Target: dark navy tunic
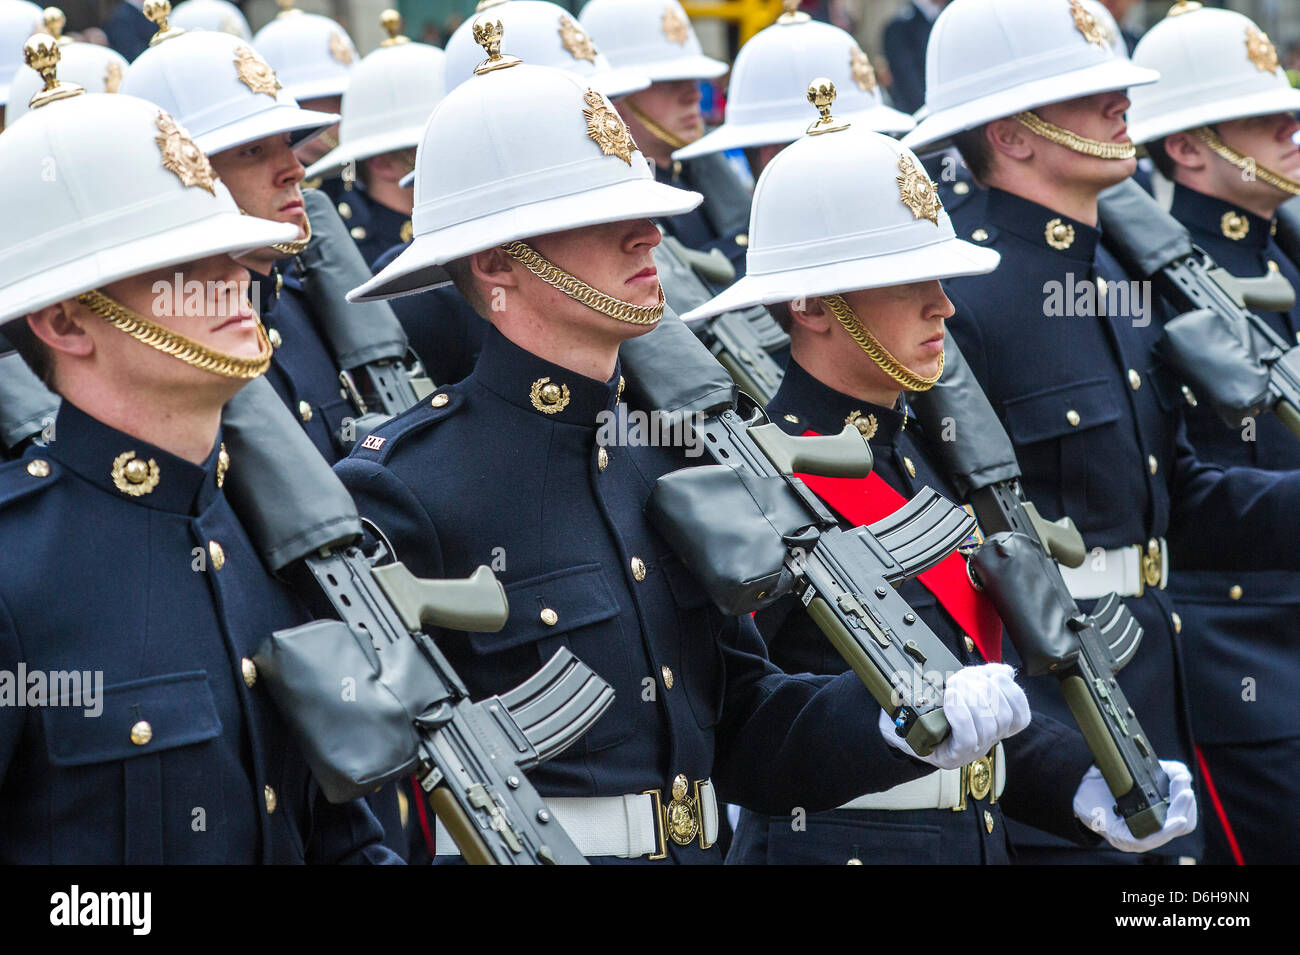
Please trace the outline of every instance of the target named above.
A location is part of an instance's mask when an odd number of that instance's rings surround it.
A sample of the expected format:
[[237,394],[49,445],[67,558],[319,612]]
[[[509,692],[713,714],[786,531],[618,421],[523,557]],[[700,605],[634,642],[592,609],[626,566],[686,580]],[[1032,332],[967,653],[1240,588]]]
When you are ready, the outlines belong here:
[[[246,661],[272,631],[309,619],[289,590],[268,575],[218,485],[218,447],[201,467],[106,426],[65,400],[55,423],[55,440],[0,469],[0,671],[91,671],[102,676],[102,713],[88,716],[84,705],[0,706],[0,862],[62,864],[283,863],[396,860],[380,846],[381,829],[363,802],[332,806],[321,797],[282,719]],[[148,493],[130,497],[113,481],[114,460],[127,451],[157,467],[158,484]]]
[[926,50],[933,23],[915,4],[909,2],[903,6],[883,30],[882,44],[892,80],[888,92],[894,106],[903,112],[914,113],[925,103],[925,84]]
[[[607,446],[607,468],[599,467],[597,416],[618,406],[619,378],[596,382],[533,355],[489,327],[478,365],[468,378],[373,432],[376,438],[335,467],[365,515],[383,529],[400,560],[420,576],[463,576],[479,565],[493,566],[506,588],[511,616],[498,634],[443,632],[434,634],[476,699],[508,690],[535,672],[560,646],[567,646],[615,688],[614,705],[573,747],[530,774],[543,796],[612,796],[667,788],[679,772],[692,781],[712,777],[721,797],[772,815],[831,808],[865,791],[889,787],[927,772],[929,768],[889,747],[876,729],[879,709],[856,676],[787,676],[770,663],[751,619],[722,616],[647,521],[642,510],[657,476],[693,462],[679,447]],[[529,395],[547,382],[567,388],[568,404],[550,415],[536,409]],[[676,862],[722,862],[719,851],[668,845]]]
[[[763,816],[744,810],[728,861],[742,863],[843,863],[854,857],[865,864],[993,864],[1010,862],[1007,830],[1003,812],[1089,846],[1098,841],[1074,819],[1072,798],[1093,759],[1077,729],[1035,711],[1029,727],[1003,742],[1007,763],[1006,789],[999,800],[967,798],[966,810],[837,810],[808,816],[805,831],[793,827],[790,816]],[[840,432],[852,412],[874,416],[878,427],[871,439],[875,473],[906,498],[928,486],[957,501],[954,491],[929,460],[926,435],[906,411],[876,406],[834,391],[791,360],[781,386],[767,408],[770,418],[791,434]],[[788,672],[844,673],[848,666],[792,595],[754,616],[766,642],[772,661]],[[901,585],[900,594],[964,666],[982,664],[984,659],[930,590],[914,578]]]
[[[989,275],[951,280],[945,284],[957,310],[948,325],[1016,446],[1026,492],[1047,519],[1071,516],[1089,548],[1117,548],[1167,536],[1173,571],[1297,565],[1300,550],[1286,544],[1300,529],[1300,478],[1250,469],[1222,469],[1197,460],[1187,440],[1182,411],[1186,403],[1176,381],[1157,364],[1154,348],[1166,312],[1157,300],[1147,315],[1124,305],[1116,291],[1133,292],[1124,271],[1101,243],[1100,230],[1002,190],[989,189],[986,204],[968,203],[952,215],[958,235],[999,250],[1001,266]],[[1161,758],[1193,764],[1181,624],[1170,592],[1148,587],[1142,596],[1125,601],[1146,631],[1142,646],[1120,677],[1128,698],[1141,704],[1139,715]],[[1068,720],[1053,679],[1028,679],[1026,687],[1033,708]],[[1100,279],[1107,283],[1113,314],[1099,317],[1086,289]],[[1169,856],[1199,854],[1200,830],[1159,850]],[[1052,248],[1047,232],[1059,224],[1070,236],[1065,248]],[[1013,828],[1013,841],[1042,845],[1047,836]]]
[[[335,189],[330,194],[340,215],[369,267],[374,269],[376,261],[386,252],[395,246],[405,247],[413,236],[411,215],[394,210],[370,197],[363,181],[355,180],[347,189]],[[330,180],[336,183],[342,180]]]

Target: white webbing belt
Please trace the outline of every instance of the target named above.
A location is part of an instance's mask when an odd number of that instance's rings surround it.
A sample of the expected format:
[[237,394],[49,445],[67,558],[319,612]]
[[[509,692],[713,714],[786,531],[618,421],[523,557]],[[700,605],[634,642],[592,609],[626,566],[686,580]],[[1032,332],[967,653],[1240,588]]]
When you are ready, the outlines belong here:
[[[961,806],[963,801],[962,787],[963,769],[938,770],[926,776],[900,784],[886,791],[860,796],[842,805],[839,809],[858,810],[888,810],[955,809]],[[1006,774],[1003,746],[1000,742],[996,745],[993,760],[993,783],[991,794],[994,798],[1000,798],[1004,790]]]
[[[548,808],[584,856],[612,856],[622,858],[635,858],[658,853],[660,820],[656,820],[654,797],[649,794],[631,794],[622,796],[579,798],[549,798],[545,800]],[[710,845],[715,844],[718,834],[718,812],[716,794],[709,779],[699,783],[700,808],[705,842]],[[436,850],[439,857],[461,855],[458,847],[439,819],[436,823]]]
[[[1131,545],[1126,547],[1109,549],[1102,552],[1090,551],[1081,567],[1075,569],[1060,565],[1061,574],[1072,596],[1077,600],[1096,599],[1113,592],[1122,597],[1134,597],[1142,594],[1146,586],[1143,576],[1143,557],[1146,549],[1141,545]],[[1157,586],[1162,590],[1167,586],[1169,564],[1167,544],[1164,538],[1158,538],[1160,554],[1160,580]]]

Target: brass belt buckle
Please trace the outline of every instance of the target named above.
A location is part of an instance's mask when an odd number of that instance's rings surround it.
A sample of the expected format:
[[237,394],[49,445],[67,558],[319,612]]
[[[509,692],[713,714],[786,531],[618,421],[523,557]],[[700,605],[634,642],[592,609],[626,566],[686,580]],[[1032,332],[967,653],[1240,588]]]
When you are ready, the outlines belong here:
[[693,795],[687,799],[688,781],[684,774],[678,774],[672,781],[672,798],[665,807],[662,802],[661,790],[648,790],[642,793],[653,796],[653,808],[658,846],[658,852],[648,856],[652,861],[667,858],[666,839],[670,838],[678,846],[689,846],[698,836],[701,848],[708,849],[714,844],[705,842],[701,805],[699,794],[699,780],[695,783]]
[[1162,577],[1162,553],[1160,545],[1157,539],[1151,538],[1146,545],[1146,552],[1141,555],[1141,571],[1143,581],[1146,587],[1156,587],[1160,584]]
[[661,793],[660,789],[646,790],[643,794],[652,796],[653,804],[653,812],[658,851],[650,854],[648,858],[653,861],[660,860],[667,858],[667,854],[664,830],[664,816],[662,804]]
[[978,801],[991,795],[990,804],[996,802],[998,796],[994,793],[995,777],[995,760],[996,748],[989,754],[961,767],[961,777],[959,783],[961,800],[958,806],[953,807],[953,811],[964,811],[967,807],[967,795]]

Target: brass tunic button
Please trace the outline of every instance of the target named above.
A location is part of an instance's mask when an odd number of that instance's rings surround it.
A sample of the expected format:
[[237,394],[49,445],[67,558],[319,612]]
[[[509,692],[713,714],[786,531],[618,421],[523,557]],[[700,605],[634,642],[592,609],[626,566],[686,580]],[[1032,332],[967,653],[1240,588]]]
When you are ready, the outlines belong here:
[[1229,598],[1235,601],[1242,599],[1243,594],[1243,588],[1239,585],[1233,585],[1229,590]]
[[359,241],[365,240],[367,236],[367,232],[365,228],[361,226],[355,226],[350,229],[350,234],[353,239]]
[[1280,268],[1278,264],[1275,260],[1270,259],[1268,263],[1268,270],[1271,272],[1279,272]]
[[742,248],[746,248],[748,245],[749,238],[747,234],[742,233],[737,235],[735,238],[735,244]]
[[264,797],[266,808],[268,814],[273,814],[277,808],[278,802],[276,792],[270,785],[264,786]]
[[352,210],[349,204],[345,201],[340,201],[337,206],[337,210],[341,218],[345,220],[350,219],[352,215]]
[[968,635],[964,635],[963,639],[965,648],[968,653],[974,652],[975,648],[975,644],[972,638]]
[[989,236],[988,232],[984,229],[978,228],[971,233],[972,240],[976,242],[983,242],[987,240]]
[[51,471],[49,463],[43,459],[33,459],[27,466],[26,470],[29,475],[40,478],[47,477]]
[[1175,612],[1171,612],[1171,621],[1176,635],[1181,633],[1182,622],[1179,614]]
[[845,865],[856,865],[860,866],[864,864],[861,859],[857,857],[852,857],[846,861]]
[[784,414],[784,420],[793,424],[799,424],[799,418],[793,414]]
[[300,417],[303,422],[309,422],[313,417],[313,409],[307,401],[303,400],[298,403],[298,410]]
[[150,742],[153,736],[152,728],[149,722],[141,720],[134,724],[130,731],[130,738],[133,744],[140,746],[145,745]]
[[1158,468],[1158,461],[1154,455],[1148,455],[1148,468],[1151,475],[1156,475]]
[[1141,386],[1142,382],[1140,374],[1135,369],[1128,369],[1128,381],[1132,390],[1137,391]]
[[1080,424],[1081,418],[1078,412],[1073,409],[1069,409],[1066,414],[1066,419],[1069,424],[1076,427]]
[[220,570],[224,567],[226,560],[223,548],[215,539],[208,542],[208,548],[212,564],[215,570]]
[[641,558],[634,556],[630,562],[632,573],[635,580],[639,582],[645,579],[646,573],[646,566]]
[[662,676],[666,689],[671,690],[674,685],[674,676],[672,671],[668,666],[664,665],[661,669]]
[[603,447],[599,448],[597,458],[598,469],[601,473],[608,467],[609,461],[609,455],[607,450]]
[[954,184],[953,189],[954,193],[958,195],[966,195],[970,190],[969,184],[963,181],[959,181]]
[[[1197,407],[1198,403],[1194,394],[1187,385],[1181,385],[1180,389],[1187,403],[1192,407]],[[1300,340],[1300,332],[1296,335],[1299,342]]]
[[911,477],[916,478],[916,470],[914,464],[910,458],[905,455],[903,461],[906,469]]
[[244,657],[241,661],[241,669],[242,677],[247,687],[252,688],[256,682],[258,676],[258,672],[255,663],[250,658]]
[[558,622],[558,614],[552,608],[544,608],[540,613],[540,618],[543,623],[548,626],[555,626]]
[[449,396],[445,393],[438,393],[431,400],[431,407],[440,408],[446,406],[449,402]]
[[989,810],[984,810],[984,821],[986,830],[990,835],[993,831],[994,827],[994,818],[992,814]]
[[272,328],[267,331],[268,339],[274,349],[278,349],[283,343],[283,339],[281,333],[276,329]]

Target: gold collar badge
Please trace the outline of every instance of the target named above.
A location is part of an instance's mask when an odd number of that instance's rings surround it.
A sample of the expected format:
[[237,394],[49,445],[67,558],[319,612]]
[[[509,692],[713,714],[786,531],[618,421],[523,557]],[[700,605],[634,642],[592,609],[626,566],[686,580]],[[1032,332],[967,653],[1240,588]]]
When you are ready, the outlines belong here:
[[185,187],[197,186],[215,195],[214,187],[218,177],[206,156],[189,137],[185,130],[165,111],[160,110],[154,121],[161,135],[155,137],[155,141],[162,155],[162,166],[175,174]]
[[864,417],[859,410],[855,410],[848,415],[845,420],[845,425],[852,425],[868,440],[875,436],[878,430],[878,422],[874,414],[869,414]]
[[1057,250],[1065,250],[1071,247],[1075,238],[1075,231],[1072,225],[1065,223],[1059,218],[1053,218],[1046,223],[1044,231],[1045,240],[1050,247]]
[[1081,0],[1069,0],[1070,9],[1076,28],[1087,41],[1105,48],[1109,46],[1108,30],[1082,5]]
[[335,30],[331,32],[329,40],[329,52],[333,59],[345,65],[351,64],[354,58],[352,49],[339,31]]
[[121,453],[114,459],[111,472],[112,480],[119,491],[131,497],[138,497],[151,493],[157,486],[160,480],[160,470],[156,460],[151,458],[147,461],[137,457],[134,450]]
[[219,448],[216,472],[216,484],[219,489],[224,485],[224,479],[230,463],[230,458],[223,441]]
[[936,185],[923,170],[917,167],[910,155],[904,153],[899,156],[898,167],[900,174],[896,178],[900,191],[900,200],[912,211],[915,220],[925,218],[938,225],[938,216],[944,210],[938,195]]
[[1275,48],[1267,34],[1252,25],[1247,27],[1246,34],[1246,47],[1248,57],[1261,72],[1275,73],[1279,66],[1279,60]]
[[123,76],[123,71],[121,65],[115,61],[110,61],[107,65],[104,79],[105,93],[117,93]]
[[630,166],[631,154],[637,147],[624,121],[614,109],[608,105],[603,95],[589,88],[584,95],[584,101],[587,105],[582,109],[587,121],[587,134],[600,148],[603,154],[616,156],[624,161]]
[[664,35],[669,41],[683,46],[689,38],[689,27],[687,23],[674,7],[666,5],[661,21],[661,25]]
[[570,392],[567,385],[554,383],[548,376],[536,380],[532,385],[530,391],[530,400],[534,408],[541,413],[549,415],[557,413],[567,407],[570,402]]
[[876,73],[866,54],[860,47],[855,45],[850,52],[850,69],[854,81],[860,91],[872,91],[876,89],[877,85]]
[[265,94],[275,99],[277,91],[282,88],[273,69],[248,46],[241,43],[236,49],[235,63],[239,80],[243,82],[253,93]]
[[1247,217],[1234,211],[1228,211],[1221,217],[1221,230],[1224,236],[1235,241],[1239,241],[1245,238],[1249,231],[1250,224]]
[[578,23],[566,14],[562,14],[559,20],[559,34],[563,48],[576,60],[585,60],[594,64],[597,52],[591,39]]

